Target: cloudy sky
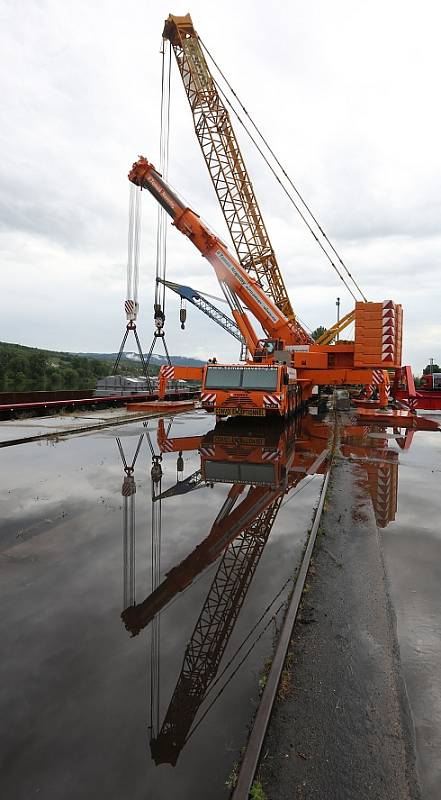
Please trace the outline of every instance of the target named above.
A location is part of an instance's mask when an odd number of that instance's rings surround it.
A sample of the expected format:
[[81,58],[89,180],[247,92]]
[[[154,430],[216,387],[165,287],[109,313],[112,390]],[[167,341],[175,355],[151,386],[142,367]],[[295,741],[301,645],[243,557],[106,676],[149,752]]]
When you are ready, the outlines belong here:
[[[404,358],[418,373],[431,357],[441,361],[440,198],[440,8],[437,0],[369,0],[327,0],[279,2],[194,0],[190,7],[172,7],[157,0],[18,0],[0,0],[0,94],[2,107],[0,180],[1,340],[69,351],[115,351],[124,333],[125,266],[127,261],[128,169],[140,153],[159,164],[160,48],[163,22],[168,13],[191,13],[196,29],[230,79],[370,300],[395,299],[405,310]],[[341,296],[343,314],[353,302],[268,171],[236,126],[259,202],[296,312],[312,328],[335,321],[335,297]],[[190,112],[176,66],[173,62],[169,180],[194,208],[226,239],[225,227],[192,127]],[[189,310],[187,331],[180,333],[177,301],[170,297],[167,308],[167,339],[171,353],[237,358],[236,342],[194,310]],[[151,342],[156,223],[156,202],[144,192],[139,332],[147,349]],[[219,295],[219,290],[209,267],[175,229],[169,229],[167,277]]]

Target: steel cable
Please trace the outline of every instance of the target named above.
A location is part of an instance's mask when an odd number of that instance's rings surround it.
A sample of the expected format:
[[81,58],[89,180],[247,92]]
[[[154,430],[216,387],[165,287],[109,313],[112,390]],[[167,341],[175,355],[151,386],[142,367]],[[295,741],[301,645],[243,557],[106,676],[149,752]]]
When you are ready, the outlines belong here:
[[[171,74],[171,47],[163,40],[162,55],[161,92],[160,127],[160,172],[166,181],[168,176],[170,128],[170,96]],[[163,313],[165,309],[165,286],[158,279],[165,280],[166,272],[167,244],[167,234],[166,213],[162,206],[158,205],[157,217],[156,262],[155,307],[159,306]]]
[[[253,120],[221,69],[201,39],[199,38],[201,45],[223,79],[274,160],[319,231],[345,271],[362,298],[366,301],[366,297],[322,227],[299,191],[256,124]],[[324,246],[301,210],[288,190],[284,185],[279,176],[232,104],[213,76],[213,82],[227,104],[242,126],[294,207],[330,263],[354,299],[357,299]]]

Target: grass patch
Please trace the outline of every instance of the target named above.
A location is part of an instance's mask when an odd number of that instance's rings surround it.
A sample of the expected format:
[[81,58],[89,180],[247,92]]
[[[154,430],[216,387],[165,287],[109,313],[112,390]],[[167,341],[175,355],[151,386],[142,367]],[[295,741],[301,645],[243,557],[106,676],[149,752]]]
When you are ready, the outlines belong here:
[[286,700],[291,697],[294,691],[292,680],[293,654],[290,650],[287,655],[285,662],[284,668],[282,672],[277,693],[278,699],[282,701]]
[[255,779],[251,787],[249,796],[251,800],[267,800],[267,796],[260,781],[260,780]]
[[272,658],[268,658],[265,662],[263,666],[262,670],[260,674],[258,683],[260,691],[262,692],[266,685],[268,680],[268,678],[272,663]]
[[232,790],[236,787],[238,779],[239,769],[239,761],[234,761],[231,771],[225,783],[226,787]]

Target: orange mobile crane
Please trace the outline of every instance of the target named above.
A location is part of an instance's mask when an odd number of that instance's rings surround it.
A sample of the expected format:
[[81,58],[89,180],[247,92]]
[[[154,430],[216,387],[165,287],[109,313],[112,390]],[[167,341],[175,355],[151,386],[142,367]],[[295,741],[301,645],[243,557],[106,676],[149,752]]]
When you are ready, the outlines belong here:
[[[399,366],[401,360],[402,308],[391,301],[381,303],[357,302],[355,313],[355,342],[299,344],[298,325],[286,316],[230,252],[226,246],[176,194],[142,155],[129,172],[129,179],[141,188],[148,190],[172,218],[174,226],[188,238],[212,266],[225,293],[230,299],[234,318],[246,342],[251,358],[244,363],[223,365],[210,363],[200,369],[176,366],[163,368],[160,377],[160,394],[165,391],[166,379],[202,377],[202,406],[220,416],[248,415],[259,416],[275,415],[286,417],[309,399],[315,385],[378,384],[381,405],[387,405],[389,384],[387,369]],[[267,335],[265,339],[259,339],[244,308],[256,318]]]
[[[380,303],[356,302],[356,309],[348,314],[314,343],[295,316],[223,98],[211,74],[200,39],[194,28],[189,14],[183,17],[168,15],[162,37],[171,43],[190,105],[196,134],[237,254],[237,261],[221,241],[178,199],[148,162],[141,158],[128,176],[132,182],[150,191],[173,218],[173,224],[189,237],[214,268],[231,308],[234,319],[245,341],[250,357],[245,364],[208,366],[199,372],[188,368],[164,367],[160,375],[160,396],[165,393],[167,381],[173,378],[202,378],[202,406],[220,416],[241,415],[286,416],[308,400],[315,385],[360,384],[373,387],[378,384],[380,404],[387,405],[389,389],[388,369],[401,366],[402,309],[391,301]],[[355,342],[332,342],[336,335],[355,319]],[[246,313],[245,308],[258,320],[268,338],[259,339]]]

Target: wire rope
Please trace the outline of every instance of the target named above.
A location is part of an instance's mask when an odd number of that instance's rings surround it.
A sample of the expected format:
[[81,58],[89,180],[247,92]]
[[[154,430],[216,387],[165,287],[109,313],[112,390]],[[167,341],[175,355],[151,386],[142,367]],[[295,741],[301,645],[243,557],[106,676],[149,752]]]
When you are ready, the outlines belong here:
[[[266,139],[263,135],[219,66],[202,40],[199,38],[201,45],[242,109],[244,113],[293,190],[328,245],[336,257],[362,298],[366,301],[366,297],[358,284],[315,216]],[[230,101],[213,76],[213,81],[222,96],[242,126],[294,207],[330,263],[354,299],[357,299],[324,246],[294,199],[283,183],[272,165]]]
[[196,731],[211,709],[226,689],[241,667],[260,640],[262,638],[273,621],[284,607],[286,603],[282,603],[276,610],[274,614],[270,618],[264,627],[252,643],[227,680],[221,687],[213,699],[200,718],[190,731],[185,741],[187,742]]
[[[162,54],[161,87],[160,130],[160,140],[159,144],[160,154],[160,172],[166,181],[168,174],[170,131],[170,97],[171,75],[171,47],[163,40]],[[167,230],[166,213],[162,206],[158,204],[157,219],[156,256],[155,308],[159,307],[164,314],[165,304],[165,285],[160,281],[165,280],[167,252]]]
[[269,160],[265,155],[262,149],[256,141],[235,109],[217,82],[214,81],[220,94],[246,132],[265,162],[276,180],[296,210],[313,237],[332,267],[355,301],[358,301],[356,296],[332,259],[298,205],[272,166]]

